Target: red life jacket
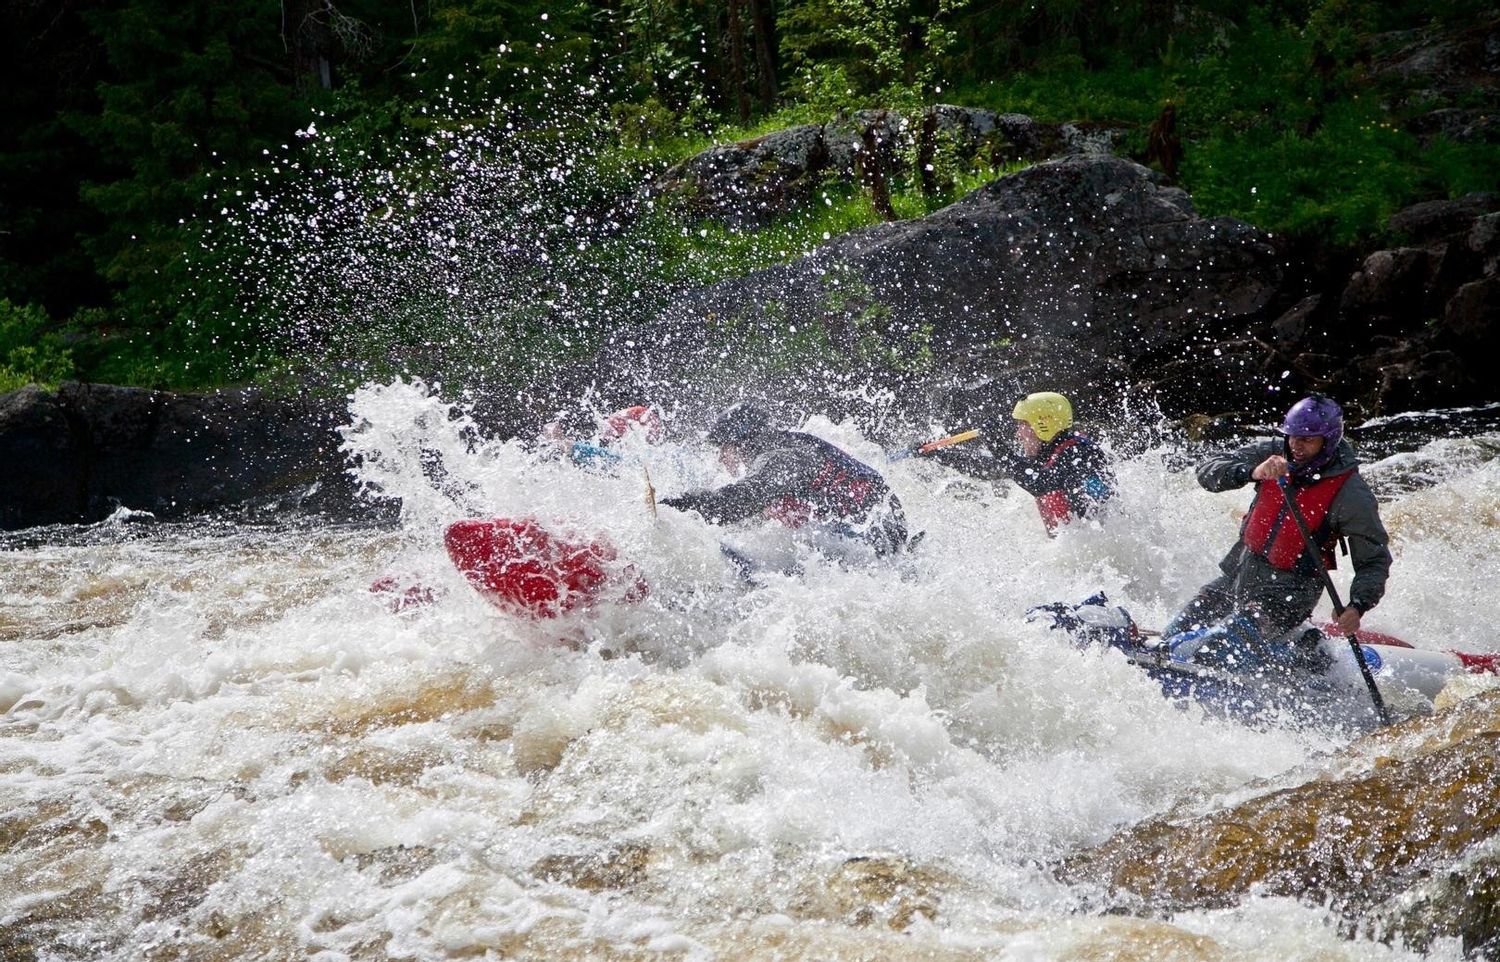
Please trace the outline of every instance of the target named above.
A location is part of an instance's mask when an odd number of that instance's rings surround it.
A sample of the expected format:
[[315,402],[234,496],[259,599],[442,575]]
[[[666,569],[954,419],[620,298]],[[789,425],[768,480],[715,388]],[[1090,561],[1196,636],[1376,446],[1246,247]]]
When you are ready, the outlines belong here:
[[762,514],[769,519],[775,520],[790,528],[800,528],[809,521],[813,514],[813,506],[807,502],[792,495],[787,495],[765,508]]
[[841,460],[825,457],[818,475],[811,483],[808,492],[812,499],[787,494],[764,509],[764,515],[791,528],[799,528],[815,516],[823,519],[859,517],[873,490],[872,473],[846,457]]
[[[1242,526],[1242,540],[1249,549],[1262,556],[1277,569],[1290,570],[1296,568],[1305,551],[1304,541],[1295,521],[1287,510],[1283,488],[1274,480],[1264,480],[1257,483],[1257,492]],[[1323,477],[1309,485],[1296,487],[1294,499],[1312,537],[1321,550],[1324,565],[1331,569],[1336,566],[1332,550],[1335,539],[1327,527],[1327,516],[1330,505],[1344,484],[1356,471],[1351,470],[1329,477]]]
[[[1049,538],[1055,535],[1056,528],[1060,525],[1072,520],[1072,506],[1066,491],[1056,490],[1037,496],[1035,500]],[[1057,446],[1042,469],[1050,468],[1062,453],[1079,442],[1076,436],[1066,440]]]

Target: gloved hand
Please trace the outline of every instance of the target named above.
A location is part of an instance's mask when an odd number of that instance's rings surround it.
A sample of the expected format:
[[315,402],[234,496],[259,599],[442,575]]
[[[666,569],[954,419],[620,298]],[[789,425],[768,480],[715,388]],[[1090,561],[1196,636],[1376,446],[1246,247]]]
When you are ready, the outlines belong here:
[[696,500],[690,494],[684,494],[678,496],[658,499],[657,504],[663,506],[669,507],[681,511],[692,510],[695,506]]

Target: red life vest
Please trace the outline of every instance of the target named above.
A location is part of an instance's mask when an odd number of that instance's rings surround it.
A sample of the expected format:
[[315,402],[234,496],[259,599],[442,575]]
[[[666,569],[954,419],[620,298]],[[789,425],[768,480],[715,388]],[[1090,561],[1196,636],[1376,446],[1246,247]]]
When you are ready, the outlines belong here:
[[800,528],[809,521],[813,514],[813,506],[807,502],[792,495],[787,495],[765,508],[762,513],[766,518],[777,521],[789,528]]
[[[1290,570],[1295,568],[1305,552],[1304,541],[1295,521],[1287,510],[1283,488],[1274,480],[1264,480],[1257,483],[1257,493],[1242,526],[1242,540],[1249,549],[1262,556],[1277,569]],[[1326,519],[1330,505],[1344,484],[1356,471],[1351,470],[1329,477],[1323,477],[1309,485],[1296,487],[1294,499],[1312,537],[1321,550],[1325,566],[1331,569],[1336,565],[1332,550],[1335,538],[1327,528]]]
[[[1037,496],[1035,500],[1048,536],[1053,537],[1058,526],[1070,522],[1073,515],[1071,502],[1066,491],[1056,490]],[[1072,437],[1059,444],[1048,459],[1043,469],[1050,468],[1062,453],[1079,442],[1077,437]]]
[[815,501],[788,494],[766,507],[763,512],[766,517],[778,521],[790,528],[799,528],[815,516],[821,518],[845,518],[859,515],[872,492],[873,484],[868,469],[861,471],[857,464],[846,458],[843,463],[832,458],[825,458],[818,475],[810,484],[809,493],[818,497]]

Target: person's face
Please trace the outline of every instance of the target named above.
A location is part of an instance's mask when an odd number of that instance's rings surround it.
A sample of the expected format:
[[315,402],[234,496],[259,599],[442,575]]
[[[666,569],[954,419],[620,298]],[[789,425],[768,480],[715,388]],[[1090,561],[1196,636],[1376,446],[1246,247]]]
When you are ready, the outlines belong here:
[[1039,453],[1042,446],[1042,442],[1029,422],[1017,419],[1015,435],[1016,442],[1022,453],[1029,457],[1034,457]]
[[725,444],[720,447],[719,461],[732,476],[740,474],[744,466],[743,454],[738,446],[734,444]]
[[1304,464],[1310,461],[1322,451],[1325,441],[1324,437],[1318,436],[1305,437],[1289,436],[1287,440],[1293,461],[1299,464]]

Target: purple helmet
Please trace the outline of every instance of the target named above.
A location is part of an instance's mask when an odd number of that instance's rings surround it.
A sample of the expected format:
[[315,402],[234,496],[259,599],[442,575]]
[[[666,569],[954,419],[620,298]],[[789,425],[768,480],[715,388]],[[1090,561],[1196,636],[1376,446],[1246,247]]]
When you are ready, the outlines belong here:
[[1332,460],[1339,442],[1343,436],[1343,419],[1342,410],[1336,402],[1322,395],[1312,395],[1294,404],[1287,413],[1280,432],[1289,437],[1323,437],[1324,443],[1318,455],[1306,464],[1298,466],[1298,473],[1310,473],[1316,471]]

